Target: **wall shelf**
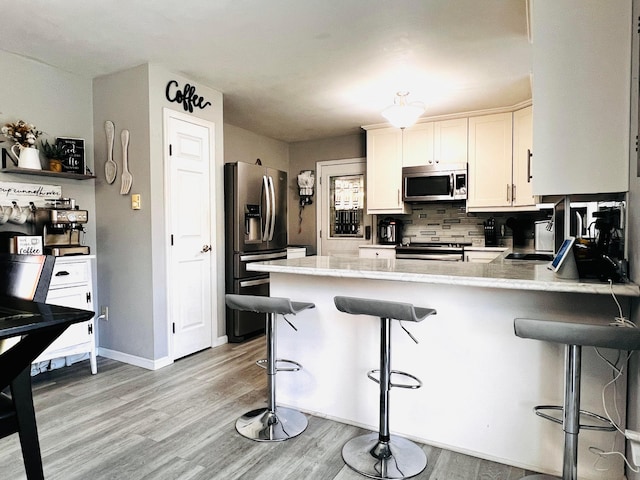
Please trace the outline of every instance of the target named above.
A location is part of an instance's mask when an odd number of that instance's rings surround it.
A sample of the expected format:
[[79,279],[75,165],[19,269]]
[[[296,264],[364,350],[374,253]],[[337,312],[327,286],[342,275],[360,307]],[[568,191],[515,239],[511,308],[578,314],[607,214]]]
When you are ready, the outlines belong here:
[[84,180],[95,179],[97,176],[66,172],[57,172],[46,170],[41,170],[24,168],[14,167],[12,160],[8,158],[8,154],[5,149],[2,149],[2,159],[0,172],[5,173],[40,176],[51,177],[65,178],[79,180]]

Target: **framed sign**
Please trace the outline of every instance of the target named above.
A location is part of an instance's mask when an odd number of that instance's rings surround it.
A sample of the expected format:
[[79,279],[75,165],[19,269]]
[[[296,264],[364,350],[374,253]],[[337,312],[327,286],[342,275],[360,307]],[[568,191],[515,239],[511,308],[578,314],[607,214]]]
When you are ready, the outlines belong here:
[[58,137],[55,144],[63,148],[64,153],[62,161],[62,171],[67,172],[81,174],[85,174],[86,167],[85,156],[85,143],[84,139]]

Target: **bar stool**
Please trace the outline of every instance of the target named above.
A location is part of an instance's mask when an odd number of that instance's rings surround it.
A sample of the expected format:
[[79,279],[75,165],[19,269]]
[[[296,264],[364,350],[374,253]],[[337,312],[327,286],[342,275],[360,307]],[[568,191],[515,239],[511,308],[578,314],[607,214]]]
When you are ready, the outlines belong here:
[[[367,377],[379,384],[380,403],[379,408],[379,432],[359,436],[350,440],[343,446],[342,457],[346,464],[355,471],[367,477],[379,479],[400,479],[412,477],[423,471],[427,464],[426,454],[418,445],[406,439],[390,434],[389,425],[389,395],[391,387],[418,389],[423,383],[416,377],[407,373],[391,369],[391,320],[419,322],[428,316],[436,313],[435,309],[415,307],[411,304],[341,296],[335,296],[334,300],[337,310],[354,315],[367,315],[379,317],[381,321],[380,336],[380,369],[368,371]],[[391,375],[396,375],[410,379],[413,383],[393,383]],[[406,333],[417,343],[416,339],[401,325]],[[379,379],[374,375],[379,373]]]
[[[609,419],[591,412],[580,410],[581,351],[583,346],[589,346],[631,351],[640,349],[640,329],[628,328],[608,325],[516,318],[514,322],[515,333],[518,337],[563,344],[565,345],[565,371],[564,406],[543,405],[534,407],[534,412],[541,417],[563,425],[564,435],[563,470],[562,480],[577,480],[578,435],[581,428],[590,430],[611,431],[616,429]],[[524,477],[529,480],[556,480],[553,476],[540,474]],[[602,424],[580,424],[580,414],[598,421]],[[544,410],[559,410],[563,412],[562,420],[545,413]]]
[[296,330],[295,326],[283,316],[289,314],[294,315],[303,310],[315,308],[314,303],[300,302],[292,302],[289,298],[226,294],[226,303],[229,308],[267,314],[266,329],[267,358],[255,362],[259,366],[266,369],[268,397],[267,407],[253,410],[246,413],[239,418],[236,423],[236,430],[242,435],[252,440],[268,442],[273,441],[283,441],[298,435],[306,429],[308,423],[306,417],[301,412],[288,408],[276,406],[276,372],[281,371],[299,371],[302,367],[299,363],[289,360],[276,358],[276,315],[280,313],[290,326]]

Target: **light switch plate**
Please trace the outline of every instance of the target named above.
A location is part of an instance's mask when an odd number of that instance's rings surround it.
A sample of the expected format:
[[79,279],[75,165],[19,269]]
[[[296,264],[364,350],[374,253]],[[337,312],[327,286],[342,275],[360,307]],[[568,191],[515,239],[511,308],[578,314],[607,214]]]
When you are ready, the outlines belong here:
[[131,197],[131,208],[134,210],[140,210],[141,208],[141,198],[140,194],[132,194]]

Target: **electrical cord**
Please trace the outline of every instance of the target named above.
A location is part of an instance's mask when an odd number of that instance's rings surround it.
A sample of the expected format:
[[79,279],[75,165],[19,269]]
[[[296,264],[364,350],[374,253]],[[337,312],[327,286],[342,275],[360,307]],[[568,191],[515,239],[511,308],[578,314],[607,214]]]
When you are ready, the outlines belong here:
[[610,323],[610,325],[616,326],[634,328],[638,328],[635,324],[631,322],[624,317],[622,309],[615,294],[613,290],[613,283],[611,279],[609,279],[609,286],[611,294],[618,308],[619,315],[613,319],[616,321]]
[[[613,379],[602,387],[601,397],[604,413],[616,430],[626,438],[625,432],[620,428],[621,418],[617,403],[617,390],[616,381],[623,375],[624,369],[628,362],[633,352],[626,351],[626,357],[623,358],[622,351],[618,350],[618,355],[615,361],[611,361],[604,356],[596,346],[595,349],[596,353],[613,371]],[[594,461],[593,468],[597,471],[605,471],[609,468],[602,468],[598,467],[599,462],[604,458],[611,456],[618,456],[622,457],[626,465],[632,472],[636,473],[640,472],[640,466],[633,467],[624,454],[615,450],[616,436],[614,436],[610,451],[606,452],[599,448],[591,446],[588,450],[599,457]],[[618,327],[629,328],[637,328],[636,325],[625,318],[620,304],[613,290],[613,283],[610,278],[609,285],[611,294],[618,308],[618,315],[609,325]],[[613,387],[612,397],[615,411],[616,421],[612,419],[606,405],[606,391],[609,386]]]

